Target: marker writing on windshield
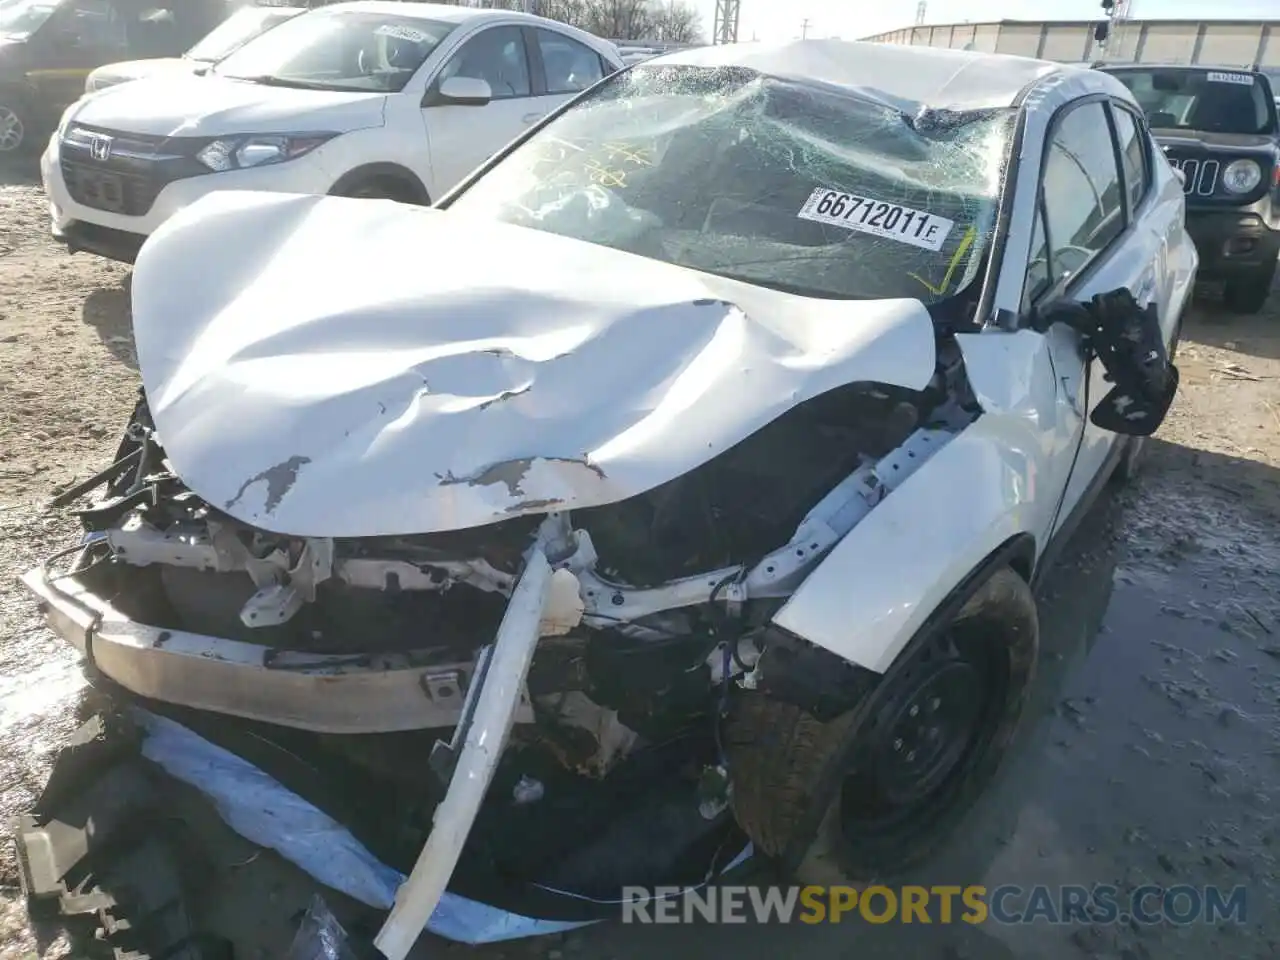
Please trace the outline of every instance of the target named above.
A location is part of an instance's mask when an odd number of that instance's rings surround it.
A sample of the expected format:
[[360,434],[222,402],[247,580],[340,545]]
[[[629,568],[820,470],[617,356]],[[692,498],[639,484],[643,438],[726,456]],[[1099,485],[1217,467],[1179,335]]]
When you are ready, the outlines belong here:
[[976,238],[976,227],[971,225],[966,231],[950,261],[943,279],[940,285],[936,287],[927,280],[914,273],[908,273],[913,278],[920,282],[935,295],[941,295],[949,286],[956,270]]

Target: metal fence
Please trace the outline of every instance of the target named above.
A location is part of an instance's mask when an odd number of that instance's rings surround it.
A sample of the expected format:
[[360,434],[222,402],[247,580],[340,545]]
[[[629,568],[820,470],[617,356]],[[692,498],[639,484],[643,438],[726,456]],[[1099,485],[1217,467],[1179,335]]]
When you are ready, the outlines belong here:
[[1255,20],[1131,20],[1120,23],[1104,46],[1093,39],[1097,21],[1003,21],[995,22],[916,26],[867,37],[869,41],[954,48],[1027,56],[1066,62],[1108,61],[1113,62],[1209,64],[1228,66],[1264,65],[1280,68],[1280,20],[1259,21]]

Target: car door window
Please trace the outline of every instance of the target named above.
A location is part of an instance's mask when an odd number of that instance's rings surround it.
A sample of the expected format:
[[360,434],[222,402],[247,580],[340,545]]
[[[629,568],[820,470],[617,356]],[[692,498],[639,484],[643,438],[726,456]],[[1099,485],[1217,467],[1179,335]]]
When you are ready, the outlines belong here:
[[1044,170],[1043,192],[1050,272],[1054,278],[1069,278],[1079,273],[1123,231],[1125,223],[1122,175],[1118,164],[1107,110],[1101,102],[1090,102],[1075,108],[1058,123],[1050,138]]
[[1115,107],[1112,112],[1128,196],[1130,200],[1130,210],[1136,210],[1146,195],[1151,181],[1150,162],[1147,145],[1148,139],[1142,123],[1129,111],[1121,107]]
[[125,32],[129,56],[141,58],[175,56],[183,52],[186,46],[182,41],[174,12],[166,7],[156,6],[139,9],[125,21]]
[[1023,301],[1024,311],[1030,308],[1036,299],[1053,284],[1053,277],[1050,270],[1047,238],[1044,223],[1043,205],[1038,204],[1036,210]]
[[546,29],[537,29],[535,33],[545,72],[547,94],[564,94],[575,93],[585,89],[602,79],[603,73],[600,57],[593,50],[573,39]]
[[99,52],[125,51],[126,47],[125,23],[113,5],[103,0],[75,0],[59,9],[58,31],[71,44],[86,51]]
[[530,72],[522,32],[517,26],[491,27],[465,42],[441,71],[440,81],[458,76],[484,80],[489,83],[494,100],[531,96]]

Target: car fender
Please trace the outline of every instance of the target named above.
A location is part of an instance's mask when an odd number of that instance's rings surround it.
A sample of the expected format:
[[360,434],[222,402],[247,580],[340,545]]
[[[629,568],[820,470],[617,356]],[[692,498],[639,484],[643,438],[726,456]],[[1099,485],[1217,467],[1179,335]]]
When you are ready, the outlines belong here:
[[347,190],[363,182],[376,179],[391,180],[403,185],[416,203],[426,206],[430,205],[431,199],[425,186],[417,174],[402,164],[382,161],[363,164],[348,171],[338,178],[328,192],[335,195],[344,195]]
[[1018,571],[1029,578],[1038,547],[1034,535],[1037,504],[1033,496],[1038,472],[1033,450],[1009,441],[1016,435],[999,415],[981,417],[948,443],[843,538],[772,619],[776,625],[859,666],[883,674],[930,615],[996,553],[1016,540],[1018,545],[1009,558]]

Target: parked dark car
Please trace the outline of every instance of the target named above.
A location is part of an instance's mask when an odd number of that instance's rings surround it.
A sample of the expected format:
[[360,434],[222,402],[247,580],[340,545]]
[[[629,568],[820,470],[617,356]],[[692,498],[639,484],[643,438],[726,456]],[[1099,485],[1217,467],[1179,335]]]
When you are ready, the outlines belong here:
[[1197,246],[1201,279],[1224,281],[1224,303],[1233,312],[1249,314],[1260,312],[1270,293],[1280,251],[1280,132],[1273,90],[1267,74],[1257,70],[1195,66],[1102,66],[1123,82],[1146,112],[1153,135],[1171,164],[1184,174],[1188,229]]
[[0,155],[38,148],[65,108],[84,93],[86,75],[99,66],[122,60],[180,55],[240,5],[227,0],[0,0]]

